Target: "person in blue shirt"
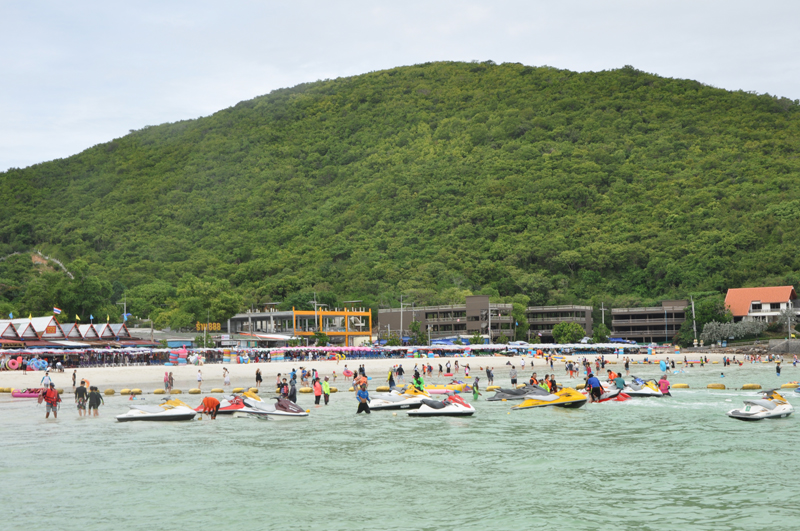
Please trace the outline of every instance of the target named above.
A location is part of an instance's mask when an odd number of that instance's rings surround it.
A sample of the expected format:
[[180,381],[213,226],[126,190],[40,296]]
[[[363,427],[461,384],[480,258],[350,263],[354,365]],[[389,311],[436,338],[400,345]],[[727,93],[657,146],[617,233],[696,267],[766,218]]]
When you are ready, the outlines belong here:
[[593,375],[593,373],[590,373],[586,383],[586,388],[589,393],[590,399],[591,402],[597,401],[601,398],[603,391],[601,384],[598,378]]
[[368,392],[366,389],[366,385],[362,385],[356,396],[359,404],[358,407],[357,414],[364,412],[370,415],[369,400],[370,400]]

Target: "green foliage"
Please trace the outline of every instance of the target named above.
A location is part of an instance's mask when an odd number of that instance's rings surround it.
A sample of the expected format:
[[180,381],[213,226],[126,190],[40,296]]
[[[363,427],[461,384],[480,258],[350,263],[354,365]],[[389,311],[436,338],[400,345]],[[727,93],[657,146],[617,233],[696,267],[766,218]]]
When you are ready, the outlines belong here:
[[610,331],[606,325],[601,322],[593,326],[593,334],[592,338],[594,343],[607,343],[609,339]]
[[[733,318],[731,313],[725,305],[724,298],[722,295],[712,292],[695,300],[695,318],[698,336],[698,341],[706,324],[711,322],[722,323],[726,323],[731,322]],[[692,309],[691,304],[685,309],[686,319],[673,340],[683,346],[687,347],[693,345],[694,341],[694,330],[692,320]]]
[[410,336],[410,345],[427,345],[427,339],[426,335],[422,332],[421,327],[421,322],[416,320],[411,322],[409,326]]
[[500,337],[499,335],[495,343],[502,344],[508,344],[509,342],[509,338],[504,334],[506,333],[501,332]]
[[215,348],[215,343],[211,335],[205,335],[201,334],[196,336],[194,340],[194,345],[199,348]]
[[584,337],[585,331],[582,326],[574,322],[562,322],[555,325],[552,331],[555,343],[577,343]]
[[130,295],[133,312],[179,328],[205,316],[209,292],[217,321],[245,307],[276,301],[308,309],[309,294],[362,300],[371,308],[413,292],[419,305],[442,299],[461,302],[465,293],[482,292],[508,298],[523,293],[531,304],[565,304],[595,300],[618,306],[733,287],[800,280],[799,227],[794,221],[800,216],[800,105],[784,98],[717,89],[694,81],[659,77],[630,68],[592,73],[510,64],[438,62],[300,85],[245,101],[207,117],[146,128],[66,158],[0,173],[0,257],[37,248],[64,261],[89,264],[74,286],[52,271],[25,272],[21,258],[0,261],[0,303],[10,302],[17,312],[43,313],[59,303],[73,313],[120,314],[115,304],[124,289]]
[[471,345],[475,345],[484,344],[484,339],[480,333],[481,332],[476,330],[472,336],[470,338],[470,343]]
[[396,332],[392,332],[388,337],[386,345],[389,346],[401,346],[401,340],[399,336]]
[[323,332],[318,331],[314,333],[315,341],[315,346],[323,347],[329,344],[329,339],[327,335]]

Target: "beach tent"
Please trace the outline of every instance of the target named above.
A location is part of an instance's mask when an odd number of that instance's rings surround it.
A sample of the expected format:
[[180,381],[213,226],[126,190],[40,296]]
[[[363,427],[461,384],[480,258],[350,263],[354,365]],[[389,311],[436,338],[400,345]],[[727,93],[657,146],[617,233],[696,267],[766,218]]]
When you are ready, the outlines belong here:
[[116,336],[110,324],[106,323],[99,323],[96,325],[94,325],[98,335],[100,339],[107,340],[113,340]]
[[0,338],[8,340],[20,340],[21,338],[17,330],[13,324],[10,320],[0,320]]
[[80,331],[82,340],[99,340],[99,335],[96,329],[93,324],[79,324],[78,327]]
[[110,324],[106,326],[113,332],[115,338],[119,338],[120,340],[124,340],[131,339],[132,337],[127,327],[123,322],[118,324]]

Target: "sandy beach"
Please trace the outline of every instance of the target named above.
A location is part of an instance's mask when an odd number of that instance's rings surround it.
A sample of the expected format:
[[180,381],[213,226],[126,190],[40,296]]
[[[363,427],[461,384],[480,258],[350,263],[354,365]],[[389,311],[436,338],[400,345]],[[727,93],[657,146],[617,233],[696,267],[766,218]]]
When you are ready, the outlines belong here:
[[[372,377],[372,387],[384,384],[388,370],[392,366],[402,364],[409,380],[415,366],[430,363],[433,367],[433,377],[437,377],[439,364],[445,365],[448,360],[453,364],[458,361],[460,366],[470,365],[472,376],[479,376],[485,387],[485,367],[494,367],[495,384],[507,384],[507,375],[510,368],[509,361],[520,373],[520,378],[528,379],[532,367],[540,367],[544,373],[545,363],[544,358],[493,356],[476,357],[416,358],[364,360],[289,361],[246,364],[226,364],[216,363],[199,366],[191,365],[166,367],[162,365],[90,368],[77,369],[78,383],[83,377],[101,390],[109,389],[140,388],[146,394],[162,388],[165,371],[173,371],[174,387],[184,392],[197,387],[197,371],[202,371],[203,381],[201,389],[204,394],[214,388],[223,388],[223,366],[229,370],[231,375],[231,388],[255,386],[255,369],[261,369],[264,391],[273,391],[277,373],[287,374],[294,368],[316,369],[321,377],[328,376],[332,385],[345,392],[350,386],[350,380],[343,376],[344,368],[354,369],[363,363],[368,376]],[[40,371],[8,371],[0,373],[0,386],[18,389],[38,386],[44,374]],[[51,377],[56,385],[67,393],[72,393],[72,369],[67,369],[62,373],[51,371]],[[724,353],[702,353],[708,357],[710,363],[716,362],[721,366]],[[557,360],[553,368],[558,379],[564,374],[563,362]],[[681,360],[685,354],[689,360],[698,359],[699,353],[683,353],[670,359]],[[647,357],[644,353],[630,356],[634,363],[641,362]],[[619,364],[623,358],[612,355],[606,358],[607,362]],[[583,356],[571,356],[566,359],[575,360]],[[463,367],[456,376],[464,377]],[[520,369],[523,358],[525,362],[524,372]],[[662,358],[650,356],[650,361]],[[337,378],[333,382],[334,371]],[[744,357],[738,354],[737,359]]]

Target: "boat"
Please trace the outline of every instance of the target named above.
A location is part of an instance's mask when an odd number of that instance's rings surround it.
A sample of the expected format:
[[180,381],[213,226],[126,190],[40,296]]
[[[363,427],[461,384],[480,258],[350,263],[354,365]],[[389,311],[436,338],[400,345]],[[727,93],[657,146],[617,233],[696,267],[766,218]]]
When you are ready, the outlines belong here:
[[659,389],[656,381],[651,379],[646,381],[639,378],[633,377],[632,381],[626,385],[622,392],[631,397],[662,397],[664,396]]
[[524,409],[550,406],[568,408],[578,408],[584,405],[587,401],[587,397],[574,389],[570,388],[563,388],[554,394],[540,395],[530,395],[520,404],[510,409]]
[[408,409],[418,409],[422,404],[423,400],[431,398],[429,393],[420,391],[414,387],[409,387],[404,389],[394,389],[388,394],[373,395],[369,403],[369,407],[371,411]]
[[178,399],[174,399],[166,400],[161,405],[130,405],[130,410],[126,413],[115,417],[119,422],[133,421],[182,421],[195,419],[193,418],[198,414],[186,404]]
[[495,395],[486,399],[488,401],[515,400],[523,400],[529,396],[527,395],[538,395],[545,396],[550,394],[541,387],[532,385],[526,385],[524,388],[514,389],[501,388],[495,391]]
[[408,412],[408,416],[421,417],[446,416],[455,416],[460,417],[473,415],[476,409],[471,405],[466,403],[460,396],[452,395],[440,401],[429,399],[423,399],[419,408]]
[[750,400],[745,400],[743,408],[732,410],[726,413],[729,417],[746,421],[755,421],[773,418],[782,418],[790,416],[794,411],[792,405],[781,395],[774,389],[760,392],[764,397],[760,399]]
[[41,393],[45,391],[45,388],[25,388],[27,389],[13,390],[11,394],[13,398],[35,398],[39,397]]
[[238,410],[239,413],[246,413],[256,415],[264,415],[269,417],[273,420],[296,420],[308,418],[308,413],[295,403],[283,397],[272,397],[277,402],[274,404],[268,404],[260,400],[256,400],[247,396],[244,400],[246,407]]

